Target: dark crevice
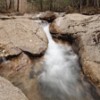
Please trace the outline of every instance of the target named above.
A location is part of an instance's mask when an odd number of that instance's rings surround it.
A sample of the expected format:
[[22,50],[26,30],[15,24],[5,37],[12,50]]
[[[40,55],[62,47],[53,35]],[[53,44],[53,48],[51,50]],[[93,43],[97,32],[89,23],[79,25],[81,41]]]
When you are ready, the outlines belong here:
[[[22,52],[16,55],[10,55],[6,57],[0,57],[0,63],[4,63],[3,62],[8,60],[12,60],[12,59],[17,57],[22,54]],[[6,60],[4,60],[4,59],[5,59]]]
[[74,44],[73,43],[75,40],[75,38],[71,36],[73,35],[69,34],[65,35],[67,34],[58,35],[57,37],[56,33],[51,33],[53,37],[53,38],[57,38],[57,39],[69,42],[70,44]]
[[1,18],[0,16],[0,20],[4,20],[2,21],[8,20],[10,20],[17,19],[13,17],[9,18],[3,17]]
[[44,50],[42,53],[38,54],[32,54],[26,51],[24,51],[16,55],[10,55],[6,57],[0,57],[0,63],[3,63],[4,61],[11,60],[19,56],[23,53],[25,53],[29,58],[33,60],[33,59],[37,59],[43,56],[45,52]]
[[10,55],[6,57],[6,60],[10,60],[19,56],[23,53],[22,52],[17,55]]
[[30,57],[32,59],[40,58],[41,57],[44,55],[45,51],[41,52],[43,53],[37,54],[33,54],[26,51],[23,52]]

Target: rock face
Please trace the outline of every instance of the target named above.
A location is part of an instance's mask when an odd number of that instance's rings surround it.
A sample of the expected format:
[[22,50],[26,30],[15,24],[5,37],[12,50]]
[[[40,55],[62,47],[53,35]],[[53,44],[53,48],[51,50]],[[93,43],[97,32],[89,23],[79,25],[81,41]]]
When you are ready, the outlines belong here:
[[1,77],[0,78],[0,100],[28,100],[25,96],[21,91],[21,90],[15,87],[7,80]]
[[8,58],[5,58],[0,64],[0,76],[2,76],[9,80],[10,81],[16,86],[22,90],[24,94],[28,97],[29,100],[42,100],[41,97],[41,96],[38,89],[37,78],[35,74],[35,72],[38,72],[41,68],[38,67],[42,66],[42,61],[38,58],[34,58],[39,62],[37,62],[32,58],[30,58],[27,54],[23,53],[22,53],[19,55]]
[[34,22],[31,20],[27,19],[23,19],[17,18],[18,19],[13,19],[4,21],[0,20],[0,44],[1,52],[2,52],[6,55],[3,55],[3,57],[6,56],[15,55],[21,53],[23,51],[30,53],[34,55],[37,55],[42,53],[46,50],[47,46],[47,39],[45,34],[40,25],[35,22]]
[[68,39],[70,40],[71,39],[73,43],[77,46],[78,54],[79,52],[80,59],[82,66],[83,70],[85,74],[91,81],[93,83],[99,87],[100,87],[100,22],[99,24],[100,20],[100,15],[88,16],[77,14],[70,14],[66,15],[67,16],[57,18],[50,26],[50,30],[53,35],[54,36],[60,38],[58,37]]
[[[16,86],[22,90],[24,94],[28,97],[29,100],[42,100],[40,93],[39,93],[36,74],[37,73],[41,70],[42,62],[41,58],[37,57],[44,53],[47,48],[48,43],[47,38],[44,32],[39,24],[32,20],[27,19],[29,18],[18,17],[14,17],[14,19],[12,18],[8,18],[4,20],[0,20],[0,76],[2,76],[9,80],[10,81]],[[25,100],[23,99],[12,99],[15,100]],[[11,99],[6,99],[9,100],[13,100]],[[0,100],[2,100],[1,98]],[[5,100],[4,98],[3,100]]]

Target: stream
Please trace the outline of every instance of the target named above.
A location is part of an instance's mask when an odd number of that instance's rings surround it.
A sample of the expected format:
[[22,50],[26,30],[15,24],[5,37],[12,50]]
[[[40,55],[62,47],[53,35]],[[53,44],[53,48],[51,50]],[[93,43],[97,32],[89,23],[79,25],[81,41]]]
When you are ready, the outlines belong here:
[[91,88],[92,86],[82,78],[83,76],[81,72],[81,69],[79,63],[79,59],[77,55],[73,50],[71,46],[67,43],[63,43],[59,42],[58,43],[54,41],[49,31],[49,24],[47,23],[43,23],[42,26],[47,36],[49,44],[48,43],[48,48],[45,54],[44,58],[46,59],[43,65],[43,70],[41,74],[39,75],[38,80],[39,81],[41,94],[43,95],[44,99],[45,100],[100,100],[100,96],[94,95],[93,94],[95,90],[92,91]]
[[[3,54],[5,54],[5,51],[1,49],[2,52],[1,53],[2,57],[0,59],[1,67],[0,65],[1,71],[0,75],[12,82],[12,84],[13,84],[22,90],[29,100],[100,100],[100,90],[97,88],[92,84],[89,81],[83,72],[80,60],[78,54],[76,54],[74,48],[73,50],[73,46],[67,41],[67,39],[63,41],[64,40],[52,38],[51,34],[49,30],[49,26],[50,24],[42,20],[37,19],[32,22],[34,23],[34,21],[41,25],[40,26],[39,28],[41,28],[42,27],[48,39],[48,47],[45,53],[38,55],[34,55],[28,52],[23,51],[23,52],[17,55],[11,56],[3,57]],[[46,41],[46,45],[47,47],[47,43]],[[32,27],[34,27],[34,24],[33,25]]]

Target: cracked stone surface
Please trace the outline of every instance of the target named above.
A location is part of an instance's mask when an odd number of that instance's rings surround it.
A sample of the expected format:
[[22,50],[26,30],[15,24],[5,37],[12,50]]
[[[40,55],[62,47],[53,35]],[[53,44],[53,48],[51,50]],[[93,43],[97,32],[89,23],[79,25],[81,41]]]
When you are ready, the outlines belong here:
[[[42,100],[41,94],[39,93],[37,79],[37,75],[35,75],[35,71],[37,73],[41,71],[41,67],[43,62],[41,57],[37,57],[39,56],[43,53],[44,53],[47,48],[48,44],[48,41],[46,36],[40,24],[39,23],[29,19],[29,16],[12,16],[8,17],[6,16],[2,16],[0,19],[0,76],[1,76],[7,79],[13,84],[17,87],[21,89],[23,93],[27,96],[28,99],[29,100]],[[1,99],[0,97],[0,100],[27,100],[27,99],[20,99],[20,97],[16,97],[15,99],[10,95],[13,98],[9,99]]]
[[7,80],[2,77],[0,77],[0,100],[28,100],[24,94],[23,94],[21,90],[14,86]]
[[8,56],[17,55],[21,53],[23,51],[28,52],[34,55],[43,53],[47,48],[48,43],[47,38],[44,32],[39,24],[32,20],[30,20],[27,18],[25,19],[20,17],[16,17],[16,18],[9,19],[9,18],[6,20],[0,20],[0,57],[1,57],[5,56],[4,57]]
[[53,23],[51,23],[50,27],[50,31],[54,37],[59,38],[59,37],[61,38],[65,37],[67,41],[68,38],[73,40],[73,42],[76,46],[80,57],[80,59],[84,73],[92,83],[93,83],[98,87],[100,87],[100,15],[87,16],[79,14],[70,14],[66,15],[67,16],[57,18]]

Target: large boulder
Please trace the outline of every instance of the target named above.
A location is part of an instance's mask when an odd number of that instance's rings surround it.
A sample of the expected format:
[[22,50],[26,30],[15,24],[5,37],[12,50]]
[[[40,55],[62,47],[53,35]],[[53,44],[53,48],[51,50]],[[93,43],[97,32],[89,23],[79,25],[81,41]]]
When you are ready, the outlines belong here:
[[[15,18],[16,19],[0,20],[0,48],[1,52],[2,52],[6,55],[3,55],[3,57],[6,56],[15,55],[21,53],[22,51],[27,52],[33,55],[38,55],[44,53],[44,52],[47,48],[47,43],[48,45],[47,38],[44,32],[39,24],[33,21],[28,19],[18,18],[17,19]],[[1,58],[1,54],[0,56]]]
[[[6,0],[5,4],[6,6],[6,10],[12,12],[10,11],[19,12],[21,14],[25,14],[23,13],[27,12],[27,0]],[[3,1],[4,1],[5,0],[3,0]]]
[[[34,20],[29,20],[27,17],[23,16],[17,16],[19,17],[14,16],[14,18],[8,17],[10,18],[6,17],[5,20],[0,19],[0,76],[2,76],[9,80],[10,81],[16,86],[22,90],[29,100],[42,100],[42,98],[39,92],[37,81],[37,74],[35,73],[39,73],[41,71],[42,61],[41,59],[42,55],[40,54],[43,54],[47,48],[48,43],[47,38],[44,32],[38,22],[32,21]],[[22,99],[18,99],[16,100],[20,100]],[[1,98],[0,100],[2,100]]]
[[73,43],[74,43],[75,46],[76,44],[77,50],[78,52],[80,57],[80,61],[82,65],[82,70],[83,68],[84,73],[88,78],[93,83],[97,86],[100,87],[100,15],[88,16],[83,15],[79,14],[70,14],[66,15],[67,16],[57,18],[53,23],[51,23],[50,27],[50,31],[53,35],[54,36],[60,38],[68,39]]
[[21,90],[14,86],[7,80],[2,77],[0,77],[0,100],[28,100],[24,94],[23,94]]

